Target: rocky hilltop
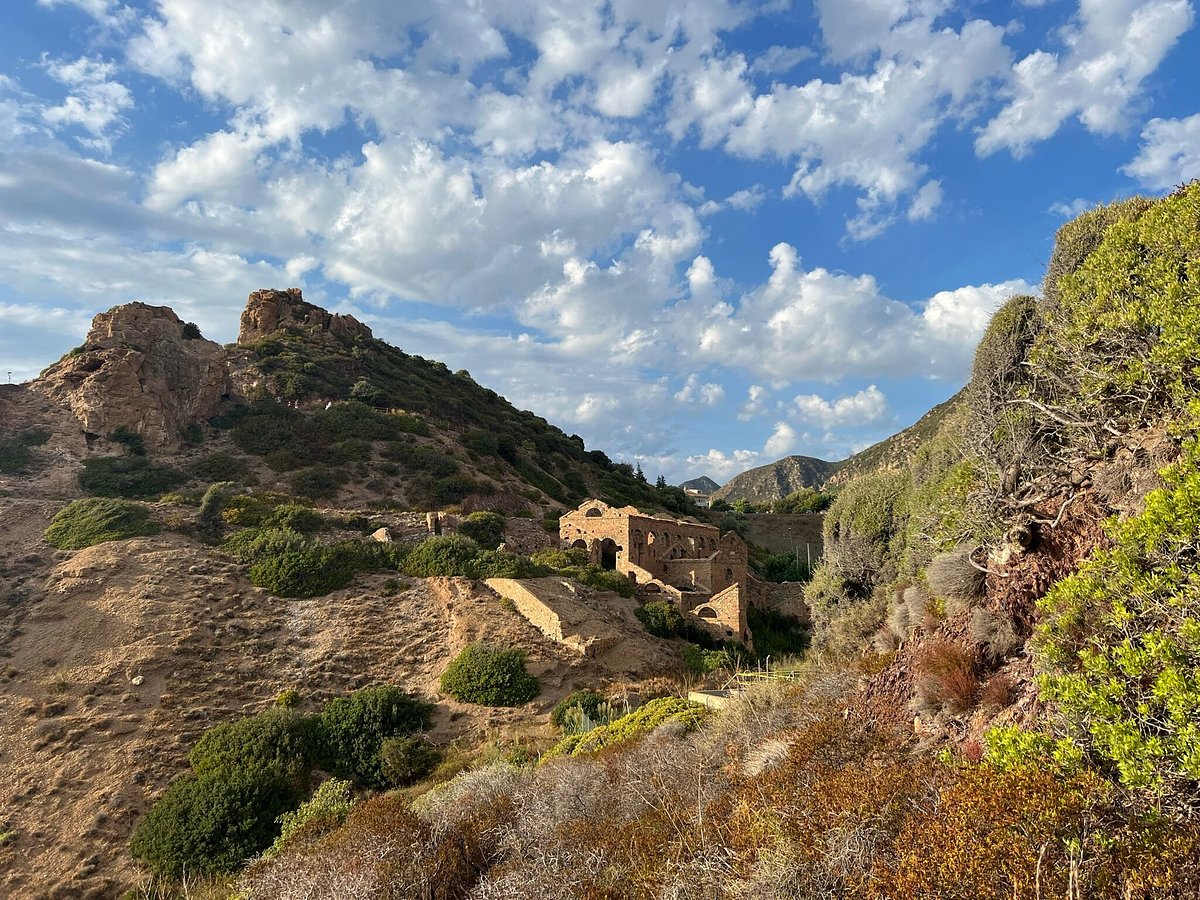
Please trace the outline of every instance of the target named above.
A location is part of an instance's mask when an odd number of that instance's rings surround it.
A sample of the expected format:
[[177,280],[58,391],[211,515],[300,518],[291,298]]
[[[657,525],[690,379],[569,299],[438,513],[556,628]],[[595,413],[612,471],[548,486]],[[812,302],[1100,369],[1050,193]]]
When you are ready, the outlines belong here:
[[237,344],[244,347],[282,331],[297,329],[313,334],[326,333],[339,340],[348,341],[371,339],[373,335],[369,327],[359,322],[353,316],[331,313],[303,300],[300,288],[291,288],[284,290],[260,290],[251,293],[241,317]]
[[219,345],[202,337],[194,325],[184,323],[171,309],[133,302],[96,315],[84,343],[43,372],[31,387],[70,409],[87,435],[102,436],[121,428],[140,435],[149,448],[172,451],[180,446],[185,427],[213,416],[222,401],[229,398],[231,387],[225,353]]

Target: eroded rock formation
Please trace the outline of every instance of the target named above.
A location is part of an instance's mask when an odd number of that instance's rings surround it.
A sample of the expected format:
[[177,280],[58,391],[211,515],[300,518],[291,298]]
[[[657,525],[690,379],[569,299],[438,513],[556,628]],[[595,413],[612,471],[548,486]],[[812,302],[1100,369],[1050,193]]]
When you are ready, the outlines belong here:
[[133,301],[97,315],[83,345],[47,369],[31,386],[70,409],[87,433],[105,435],[122,426],[141,435],[147,446],[156,449],[172,449],[180,446],[184,429],[190,424],[212,416],[229,387],[224,352],[219,345],[191,332],[171,309]]
[[290,326],[312,331],[325,331],[337,338],[347,340],[372,337],[371,329],[350,316],[332,313],[304,301],[299,288],[290,288],[284,291],[272,290],[260,290],[251,293],[241,317],[238,345],[246,346]]

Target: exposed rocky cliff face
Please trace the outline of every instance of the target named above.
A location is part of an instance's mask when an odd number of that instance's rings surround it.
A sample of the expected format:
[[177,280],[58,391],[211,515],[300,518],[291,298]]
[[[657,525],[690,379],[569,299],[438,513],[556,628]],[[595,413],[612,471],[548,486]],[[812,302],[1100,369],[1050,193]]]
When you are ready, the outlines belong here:
[[122,426],[141,435],[149,448],[170,449],[180,446],[182,433],[189,424],[213,415],[223,396],[230,391],[223,348],[192,331],[171,309],[135,302],[116,307],[95,317],[84,344],[46,370],[31,386],[70,409],[88,434],[104,435]]
[[296,327],[309,332],[327,332],[340,340],[372,339],[371,329],[351,316],[331,313],[303,300],[300,288],[290,288],[284,291],[272,290],[260,290],[251,293],[240,319],[239,346],[246,346],[289,327]]

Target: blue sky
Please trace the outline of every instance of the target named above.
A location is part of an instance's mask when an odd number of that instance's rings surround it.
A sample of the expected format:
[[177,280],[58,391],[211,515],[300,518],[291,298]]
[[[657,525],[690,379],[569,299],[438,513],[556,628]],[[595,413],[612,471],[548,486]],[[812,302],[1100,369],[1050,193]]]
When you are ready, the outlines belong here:
[[1015,292],[1036,292],[1057,226],[1080,209],[1134,193],[1159,194],[1200,173],[1200,47],[1192,0],[841,0],[745,2],[726,0],[517,0],[432,2],[293,0],[10,0],[0,15],[0,369],[26,380],[80,341],[93,314],[130,299],[170,305],[216,341],[233,341],[245,296],[256,288],[301,286],[308,300],[362,317],[378,335],[410,352],[441,360],[611,454],[675,481],[706,474],[720,480],[792,452],[837,460],[909,424],[964,383],[975,343],[994,308]]

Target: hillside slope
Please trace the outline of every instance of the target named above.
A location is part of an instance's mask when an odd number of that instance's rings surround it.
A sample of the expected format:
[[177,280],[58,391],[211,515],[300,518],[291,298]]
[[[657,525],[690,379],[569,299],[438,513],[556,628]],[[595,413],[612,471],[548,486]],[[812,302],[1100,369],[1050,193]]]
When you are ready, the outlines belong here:
[[[295,493],[296,472],[317,464],[333,476],[324,480],[325,497],[426,509],[454,505],[533,513],[574,505],[591,495],[622,505],[690,512],[692,508],[679,489],[655,489],[626,464],[618,464],[532,413],[519,409],[463,372],[453,373],[443,364],[411,355],[375,338],[368,327],[349,316],[332,314],[304,301],[298,289],[256,291],[248,297],[237,344],[221,349],[168,309],[134,302],[97,315],[85,342],[24,387],[75,418],[76,427],[64,429],[60,412],[55,442],[73,441],[75,457],[124,453],[137,442],[137,452],[153,459],[196,461],[199,456],[219,452],[244,456],[237,468],[248,468],[261,485]],[[355,403],[322,418],[329,406],[347,401]],[[40,467],[25,466],[22,474],[36,474]]]
[[734,477],[713,494],[713,499],[729,502],[740,500],[758,503],[780,499],[805,488],[815,488],[823,486],[837,470],[839,464],[805,456],[787,456],[773,463],[751,469]]
[[[336,897],[369,873],[379,884],[416,895],[521,898],[802,897],[1027,899],[1200,897],[1200,601],[1200,181],[1157,200],[1136,197],[1092,210],[1060,228],[1041,297],[1014,296],[996,312],[978,347],[969,387],[909,430],[862,455],[825,517],[825,557],[805,593],[814,617],[813,655],[791,678],[761,685],[705,722],[671,721],[620,746],[527,767],[486,766],[413,800],[400,795],[365,800],[341,824],[250,867],[239,883],[251,900],[280,900],[315,882],[321,897]],[[470,864],[432,872],[415,860],[442,860],[468,847]]]

